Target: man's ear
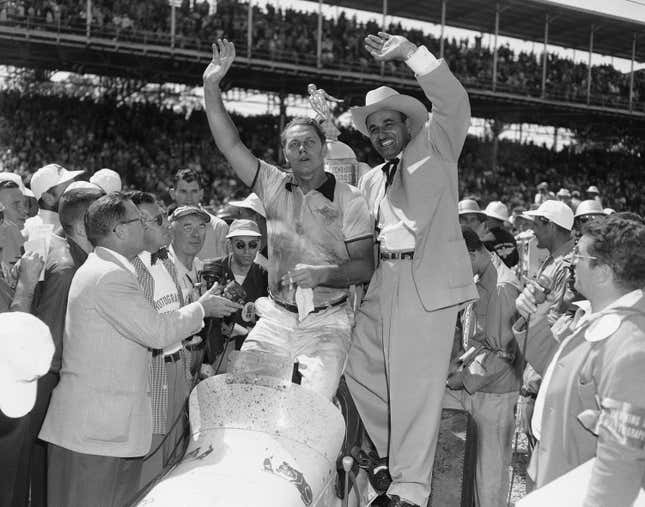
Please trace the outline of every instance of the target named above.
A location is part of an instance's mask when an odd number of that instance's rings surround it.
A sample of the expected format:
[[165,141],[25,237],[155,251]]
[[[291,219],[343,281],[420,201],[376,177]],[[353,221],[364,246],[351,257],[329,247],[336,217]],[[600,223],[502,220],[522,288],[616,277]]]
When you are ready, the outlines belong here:
[[170,187],[169,192],[170,197],[174,202],[175,200],[175,189],[174,187]]

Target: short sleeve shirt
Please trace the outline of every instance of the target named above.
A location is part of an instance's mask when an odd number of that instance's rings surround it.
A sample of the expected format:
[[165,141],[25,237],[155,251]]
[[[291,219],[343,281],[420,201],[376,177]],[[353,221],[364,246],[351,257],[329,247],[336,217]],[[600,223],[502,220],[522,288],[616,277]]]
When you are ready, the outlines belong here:
[[[253,188],[262,201],[266,210],[269,260],[268,265],[269,291],[274,299],[291,304],[295,302],[295,287],[281,284],[281,277],[300,264],[317,265],[345,263],[350,260],[347,248],[347,243],[373,237],[373,223],[365,199],[357,188],[336,180],[332,174],[327,173],[327,179],[318,189],[303,193],[292,175],[260,160]],[[337,301],[346,295],[348,288],[335,288],[319,286],[314,289],[314,304],[318,306]]]

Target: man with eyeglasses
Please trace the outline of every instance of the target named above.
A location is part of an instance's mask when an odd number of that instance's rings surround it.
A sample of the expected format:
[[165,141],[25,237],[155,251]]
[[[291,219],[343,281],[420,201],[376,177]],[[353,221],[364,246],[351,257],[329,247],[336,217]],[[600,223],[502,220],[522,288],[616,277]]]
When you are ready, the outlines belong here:
[[[537,242],[537,247],[546,249],[549,255],[538,269],[535,280],[548,280],[549,286],[545,288],[530,280],[514,304],[522,317],[526,318],[530,315],[528,302],[533,298],[536,291],[546,291],[546,302],[549,309],[548,318],[551,325],[568,309],[572,294],[567,295],[567,287],[569,259],[575,243],[572,233],[574,218],[572,209],[561,201],[547,200],[540,205],[537,210],[526,211],[523,215],[533,220],[533,229]],[[530,422],[541,379],[529,364],[524,372],[523,385],[520,391],[516,418],[518,430],[532,437]],[[532,319],[528,318],[528,328],[533,325]]]
[[583,228],[585,224],[592,220],[603,219],[607,216],[599,200],[591,199],[581,202],[575,210],[574,221],[574,229],[576,237],[580,237]]
[[[187,371],[190,365],[190,354],[187,358],[181,341],[189,336],[183,336],[180,340],[162,349],[153,349],[149,380],[152,403],[153,422],[152,451],[144,460],[141,477],[141,487],[145,486],[178,458],[181,451],[181,443],[185,428],[185,404],[189,394],[189,388]],[[145,221],[144,240],[144,250],[135,257],[132,262],[136,272],[138,281],[147,299],[158,313],[165,313],[176,310],[185,305],[182,292],[178,282],[175,266],[169,257],[167,248],[172,237],[166,213],[160,206],[152,194],[139,191],[133,191],[126,194],[138,208]]]
[[632,505],[641,489],[645,475],[645,331],[645,300],[642,289],[645,285],[645,227],[642,218],[618,213],[601,221],[593,221],[583,226],[582,235],[572,256],[576,290],[587,298],[573,316],[564,315],[554,323],[549,320],[550,302],[540,303],[530,295],[525,303],[525,310],[534,324],[526,330],[517,330],[516,337],[528,360],[544,378],[536,403],[532,426],[539,443],[533,454],[530,470],[539,488],[592,459],[590,478],[586,484],[578,482],[579,500],[576,504],[596,507],[607,506],[626,507]]
[[139,487],[143,456],[150,452],[153,427],[152,407],[148,389],[149,365],[153,349],[163,349],[200,330],[205,317],[222,317],[237,310],[240,306],[208,291],[195,302],[164,313],[158,313],[150,303],[139,284],[133,262],[143,249],[146,223],[157,214],[145,215],[123,193],[112,193],[95,200],[84,215],[88,238],[95,248],[75,274],[71,284],[63,343],[63,352],[60,379],[52,394],[52,399],[39,436],[49,443],[48,505],[127,505]]
[[286,172],[255,157],[243,143],[223,103],[220,84],[233,62],[235,55],[234,45],[226,40],[219,40],[213,46],[213,59],[203,74],[206,111],[211,131],[218,147],[242,181],[258,195],[266,211],[268,235],[268,262],[269,298],[260,298],[256,303],[259,320],[244,342],[243,350],[285,354],[298,363],[303,386],[331,399],[335,394],[344,368],[349,347],[352,321],[351,286],[368,281],[373,271],[373,227],[365,200],[357,189],[336,179],[324,170],[326,152],[325,135],[317,122],[309,118],[296,118],[287,125],[281,134],[282,147],[291,172]]

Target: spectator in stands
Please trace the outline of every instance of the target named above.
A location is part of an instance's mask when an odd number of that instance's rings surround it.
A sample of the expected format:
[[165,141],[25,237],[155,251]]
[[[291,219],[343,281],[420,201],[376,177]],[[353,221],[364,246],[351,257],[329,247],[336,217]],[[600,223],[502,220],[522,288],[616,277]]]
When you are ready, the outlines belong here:
[[41,225],[50,225],[52,228],[52,232],[59,233],[61,225],[58,215],[58,207],[60,198],[64,191],[75,178],[85,171],[69,171],[63,167],[57,164],[48,164],[35,172],[31,179],[30,186],[33,193],[38,202],[39,208],[38,215],[28,219],[25,223],[25,235],[29,238],[35,228]]
[[577,208],[581,201],[581,197],[580,192],[581,191],[575,190],[570,194],[572,195],[571,202],[571,207],[574,212],[578,209]]
[[52,336],[55,349],[49,372],[38,379],[38,393],[35,405],[31,415],[30,434],[23,451],[30,457],[30,499],[32,507],[46,506],[47,456],[47,446],[37,438],[44,420],[53,389],[58,383],[61,367],[63,338],[69,291],[72,279],[77,270],[85,261],[93,248],[87,237],[84,224],[84,215],[90,204],[104,194],[100,189],[84,188],[69,190],[69,186],[61,197],[59,205],[59,217],[65,238],[52,235],[52,240],[45,267],[44,280],[37,285],[32,307],[33,314],[38,317],[48,326]]
[[525,349],[527,359],[544,377],[533,419],[533,430],[540,440],[533,456],[537,486],[541,487],[593,458],[590,479],[579,493],[580,504],[601,506],[608,505],[625,507],[633,504],[641,489],[645,470],[645,389],[645,316],[645,303],[642,288],[645,284],[645,226],[642,221],[617,215],[587,224],[573,254],[576,289],[589,300],[572,316],[563,316],[554,325],[549,317],[551,306],[549,300],[542,304],[533,296],[527,297],[525,309],[533,324],[527,329],[516,334],[521,348]]
[[556,195],[556,197],[559,201],[563,202],[569,206],[573,211],[573,206],[571,200],[572,196],[569,190],[565,188],[561,188]]
[[596,200],[602,204],[602,201],[600,196],[600,192],[597,186],[593,185],[591,185],[586,189],[586,193],[587,199],[592,200]]
[[514,303],[520,292],[520,284],[514,273],[503,263],[493,257],[474,231],[466,227],[461,228],[470,257],[473,273],[477,278],[478,300],[467,305],[461,316],[463,354],[453,362],[447,382],[448,387],[444,401],[444,408],[457,408],[469,411],[473,417],[477,428],[477,461],[475,477],[477,505],[481,507],[499,507],[506,502],[509,484],[508,468],[511,462],[514,427],[514,408],[520,383],[520,377],[514,363],[519,360],[512,327],[517,317]]
[[213,44],[213,59],[203,74],[207,118],[216,143],[242,181],[258,195],[266,209],[269,234],[269,278],[270,298],[262,298],[257,302],[258,312],[262,316],[245,341],[244,349],[280,351],[299,361],[303,385],[328,398],[335,394],[349,347],[351,326],[347,303],[350,285],[367,281],[373,270],[372,260],[373,228],[365,201],[358,191],[324,171],[325,137],[317,123],[308,119],[296,119],[286,126],[281,137],[285,157],[293,172],[289,174],[256,158],[241,141],[237,130],[223,104],[220,82],[231,66],[235,57],[234,45],[226,40]]
[[239,306],[208,292],[196,302],[166,314],[158,314],[148,302],[138,284],[131,261],[143,249],[144,219],[135,205],[122,194],[114,193],[101,197],[90,205],[85,216],[87,235],[95,249],[74,276],[69,296],[60,382],[56,387],[39,437],[49,443],[48,500],[49,505],[124,505],[138,489],[142,464],[140,458],[149,451],[152,432],[152,415],[148,394],[148,365],[151,354],[149,348],[160,349],[202,328],[204,316],[221,316],[237,310]]
[[[177,172],[174,178],[174,186],[170,190],[170,195],[177,206],[201,206],[204,193],[200,175],[192,169],[185,169]],[[210,219],[209,226],[207,230],[203,248],[197,255],[200,259],[213,259],[226,255],[226,235],[228,231],[228,227],[224,221],[217,217],[209,213]]]
[[581,202],[577,208],[574,217],[574,229],[577,238],[581,235],[584,225],[593,220],[600,218],[604,218],[607,216],[599,200],[594,199],[590,199]]
[[555,195],[549,190],[549,186],[547,182],[544,181],[537,185],[537,192],[534,198],[533,204],[540,205],[547,200],[555,199]]

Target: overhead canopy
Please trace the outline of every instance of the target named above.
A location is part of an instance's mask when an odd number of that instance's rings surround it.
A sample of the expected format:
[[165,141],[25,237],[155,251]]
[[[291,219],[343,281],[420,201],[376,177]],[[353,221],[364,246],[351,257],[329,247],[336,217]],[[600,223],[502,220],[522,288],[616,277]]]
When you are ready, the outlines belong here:
[[[550,17],[548,43],[583,51],[589,51],[590,31],[594,26],[593,52],[631,60],[634,34],[638,35],[635,60],[639,62],[645,61],[645,22],[625,17],[614,16],[564,5],[548,0],[499,0],[500,12],[499,34],[519,39],[544,42],[544,25],[547,15]],[[488,33],[494,32],[496,4],[495,0],[446,0],[446,10],[445,25],[453,27]],[[442,0],[389,0],[387,4],[387,15],[441,24]],[[326,0],[326,4],[383,14],[383,0]]]

